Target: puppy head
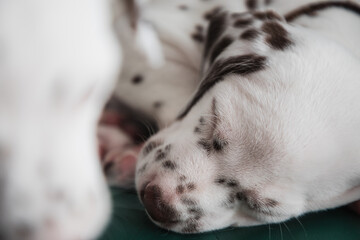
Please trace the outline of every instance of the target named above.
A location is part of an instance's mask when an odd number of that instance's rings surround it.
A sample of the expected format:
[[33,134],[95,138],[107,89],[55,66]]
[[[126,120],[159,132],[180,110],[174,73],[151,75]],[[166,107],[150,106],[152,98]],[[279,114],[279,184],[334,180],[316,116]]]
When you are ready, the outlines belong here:
[[[140,197],[150,217],[157,225],[180,233],[202,232],[232,226],[245,226],[283,221],[311,210],[316,210],[331,206],[333,200],[348,189],[338,184],[336,191],[329,189],[335,182],[330,176],[345,169],[319,168],[324,164],[323,159],[332,159],[339,148],[333,135],[329,134],[327,126],[328,112],[323,108],[337,101],[331,93],[335,90],[328,83],[336,84],[342,79],[352,80],[355,75],[357,60],[342,47],[334,42],[300,26],[288,24],[274,12],[237,14],[220,13],[211,22],[205,47],[204,77],[193,97],[175,122],[148,140],[141,153],[137,166],[136,186]],[[352,172],[347,179],[356,178],[356,173]]]

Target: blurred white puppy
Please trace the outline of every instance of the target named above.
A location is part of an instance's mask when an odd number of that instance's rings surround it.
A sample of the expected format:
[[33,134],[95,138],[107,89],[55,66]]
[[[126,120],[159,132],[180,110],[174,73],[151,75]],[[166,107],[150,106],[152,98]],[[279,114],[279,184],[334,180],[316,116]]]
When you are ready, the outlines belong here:
[[95,134],[98,117],[111,90],[120,65],[119,49],[116,39],[112,33],[111,13],[107,1],[93,0],[64,0],[60,1],[50,0],[5,0],[0,2],[0,239],[91,239],[98,235],[107,221],[110,210],[109,195],[99,165]]

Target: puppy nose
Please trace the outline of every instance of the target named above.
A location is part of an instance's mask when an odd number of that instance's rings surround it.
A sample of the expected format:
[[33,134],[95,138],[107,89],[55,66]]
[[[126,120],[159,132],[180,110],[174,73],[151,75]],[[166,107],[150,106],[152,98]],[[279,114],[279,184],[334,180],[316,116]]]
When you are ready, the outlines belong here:
[[163,194],[160,187],[156,185],[147,185],[143,191],[141,191],[141,199],[148,213],[153,220],[161,223],[165,223],[169,224],[172,223],[176,223],[178,215],[175,209],[165,202],[163,198]]

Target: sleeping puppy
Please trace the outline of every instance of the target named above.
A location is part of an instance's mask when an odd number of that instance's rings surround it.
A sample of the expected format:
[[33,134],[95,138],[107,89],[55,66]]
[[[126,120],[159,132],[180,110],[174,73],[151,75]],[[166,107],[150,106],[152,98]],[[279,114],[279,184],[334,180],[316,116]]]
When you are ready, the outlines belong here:
[[153,222],[163,228],[182,233],[197,233],[232,226],[246,226],[280,222],[307,212],[336,207],[360,199],[360,97],[358,93],[360,70],[360,5],[349,2],[325,2],[303,6],[282,16],[273,11],[256,11],[245,13],[235,13],[220,11],[212,18],[206,39],[201,82],[174,122],[149,139],[139,155],[136,170],[136,188],[140,198]]

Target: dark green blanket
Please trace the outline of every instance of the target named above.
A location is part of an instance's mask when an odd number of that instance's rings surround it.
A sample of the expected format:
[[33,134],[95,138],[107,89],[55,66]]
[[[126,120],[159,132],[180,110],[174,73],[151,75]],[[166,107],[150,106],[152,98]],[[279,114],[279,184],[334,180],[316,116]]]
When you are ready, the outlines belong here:
[[346,208],[340,208],[335,210],[327,211],[305,215],[297,220],[294,219],[281,224],[276,224],[253,227],[235,228],[229,228],[217,231],[201,234],[183,235],[167,231],[159,228],[150,221],[146,215],[143,207],[140,203],[134,191],[125,190],[113,188],[111,189],[113,201],[113,213],[111,222],[99,240],[126,240],[130,239],[139,240],[165,240],[185,239],[208,240],[259,240],[278,240],[282,239],[286,240],[290,239],[297,240],[360,240],[360,217]]

